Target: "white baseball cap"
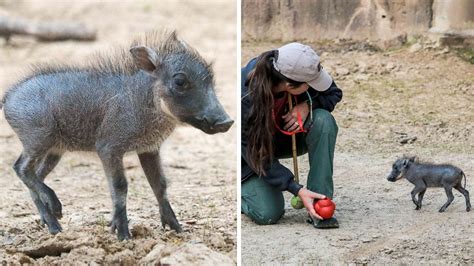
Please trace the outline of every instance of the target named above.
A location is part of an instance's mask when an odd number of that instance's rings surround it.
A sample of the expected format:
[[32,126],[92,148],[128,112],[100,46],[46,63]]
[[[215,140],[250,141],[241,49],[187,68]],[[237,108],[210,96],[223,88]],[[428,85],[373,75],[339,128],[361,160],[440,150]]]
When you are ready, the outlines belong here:
[[320,64],[320,58],[314,50],[309,46],[294,42],[295,43],[290,43],[283,46],[278,49],[278,56],[273,62],[274,68],[284,76],[295,81],[301,82],[305,82],[313,88],[319,91],[324,91],[328,89],[332,83],[332,77],[324,70]]

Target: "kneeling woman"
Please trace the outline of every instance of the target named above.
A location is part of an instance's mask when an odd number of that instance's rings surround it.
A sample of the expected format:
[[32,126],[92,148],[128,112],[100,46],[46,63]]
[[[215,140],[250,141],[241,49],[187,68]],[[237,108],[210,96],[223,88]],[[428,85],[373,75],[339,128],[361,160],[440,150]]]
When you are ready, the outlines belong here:
[[[313,225],[318,228],[338,227],[337,220],[333,218],[322,221],[313,208],[313,201],[327,197],[333,198],[333,156],[338,128],[331,112],[342,97],[342,92],[321,65],[319,57],[313,49],[300,43],[290,43],[278,49],[262,53],[259,57],[252,59],[242,70],[241,97],[242,113],[242,156],[241,211],[258,224],[274,224],[284,215],[284,200],[282,191],[289,191],[300,198],[313,221]],[[308,152],[310,168],[306,188],[295,182],[293,173],[278,162],[279,158],[291,158],[292,150],[291,134],[296,134],[298,155]],[[293,108],[288,108],[288,93],[292,96]]]

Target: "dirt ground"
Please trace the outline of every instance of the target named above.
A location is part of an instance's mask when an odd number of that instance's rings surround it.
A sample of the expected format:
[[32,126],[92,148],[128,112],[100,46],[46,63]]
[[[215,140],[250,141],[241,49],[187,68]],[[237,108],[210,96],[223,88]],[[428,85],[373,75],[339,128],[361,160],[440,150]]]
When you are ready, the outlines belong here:
[[[443,189],[429,189],[425,195],[422,210],[415,211],[410,195],[413,186],[405,179],[392,184],[386,180],[394,160],[404,154],[417,155],[420,159],[437,163],[452,163],[463,169],[467,176],[467,189],[474,193],[474,65],[459,58],[456,50],[439,47],[426,40],[420,39],[411,42],[402,48],[379,52],[369,44],[340,41],[310,44],[322,55],[322,64],[332,75],[344,94],[343,100],[337,106],[333,113],[339,125],[339,131],[334,164],[335,200],[337,207],[335,215],[340,223],[340,229],[324,231],[315,229],[306,222],[306,210],[293,210],[289,203],[291,193],[285,193],[286,202],[285,215],[276,225],[262,226],[255,225],[248,217],[242,214],[242,265],[271,264],[354,264],[466,264],[474,264],[474,212],[467,213],[464,198],[460,193],[454,191],[455,199],[445,213],[438,213],[438,209],[444,204],[447,198]],[[257,43],[245,42],[242,48],[242,64],[263,51],[280,47],[281,43]],[[306,183],[308,168],[307,155],[299,158],[301,182]],[[284,160],[285,164],[292,170],[292,160]]]
[[[23,263],[46,264],[60,264],[111,263],[134,264],[141,262],[169,264],[236,263],[236,126],[226,133],[211,136],[191,127],[179,127],[162,147],[164,169],[169,181],[168,197],[185,232],[179,235],[161,227],[157,202],[140,167],[136,155],[129,155],[124,158],[129,183],[128,210],[133,240],[120,242],[109,232],[107,224],[111,217],[111,201],[106,179],[97,156],[78,153],[67,153],[45,182],[54,189],[63,205],[62,232],[55,236],[39,225],[39,216],[27,189],[10,168],[22,150],[21,144],[6,122],[2,113],[0,117],[0,264]],[[234,2],[217,0],[195,1],[186,0],[174,1],[77,1],[68,4],[62,1],[30,1],[0,0],[0,12],[38,20],[70,20],[79,21],[98,28],[98,40],[94,42],[77,42],[71,41],[47,43],[40,43],[26,37],[14,37],[8,46],[0,38],[0,92],[4,91],[27,71],[28,64],[43,62],[81,62],[94,53],[122,45],[127,47],[134,37],[146,31],[168,29],[177,29],[180,37],[193,46],[209,61],[213,61],[219,98],[232,118],[236,119],[236,70],[236,14]]]

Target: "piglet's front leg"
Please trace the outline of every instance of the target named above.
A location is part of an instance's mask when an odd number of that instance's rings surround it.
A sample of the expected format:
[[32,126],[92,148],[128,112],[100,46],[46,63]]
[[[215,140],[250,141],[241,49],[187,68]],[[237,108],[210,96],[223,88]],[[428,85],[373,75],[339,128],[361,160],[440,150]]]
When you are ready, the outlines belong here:
[[107,148],[103,148],[97,151],[102,162],[108,181],[113,203],[113,217],[111,223],[111,231],[117,231],[117,235],[119,240],[131,239],[131,236],[128,227],[128,222],[126,205],[128,186],[123,167],[123,153],[111,150]]
[[138,155],[139,159],[148,181],[156,197],[159,204],[159,208],[162,225],[164,227],[167,225],[172,229],[179,233],[182,229],[168,200],[166,192],[167,186],[166,179],[163,173],[161,165],[161,161],[159,155],[159,151],[154,152],[142,153]]

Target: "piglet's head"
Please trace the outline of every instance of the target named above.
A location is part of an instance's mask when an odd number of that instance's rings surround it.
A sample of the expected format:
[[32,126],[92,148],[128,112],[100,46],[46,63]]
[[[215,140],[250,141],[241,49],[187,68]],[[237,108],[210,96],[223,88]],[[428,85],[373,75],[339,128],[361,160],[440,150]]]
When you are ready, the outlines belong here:
[[212,68],[197,52],[187,44],[177,38],[176,33],[172,33],[160,47],[135,46],[130,49],[130,51],[137,67],[147,73],[156,80],[154,93],[156,99],[155,104],[159,104],[161,110],[175,119],[179,122],[187,124],[199,129],[208,134],[212,134],[228,131],[234,122],[225,111],[218,99],[215,92],[214,78]]
[[415,162],[416,158],[417,157],[406,157],[398,159],[393,163],[392,167],[392,171],[391,172],[387,178],[388,181],[393,182],[394,182],[404,177],[404,176],[406,172],[409,168],[411,164]]

